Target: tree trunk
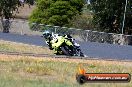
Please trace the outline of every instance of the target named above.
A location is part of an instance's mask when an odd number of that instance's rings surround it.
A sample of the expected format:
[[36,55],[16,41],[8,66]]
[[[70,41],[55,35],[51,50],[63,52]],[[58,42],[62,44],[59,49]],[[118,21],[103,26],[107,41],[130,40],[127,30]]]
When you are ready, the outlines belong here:
[[3,31],[3,16],[1,14],[0,21],[0,31]]
[[9,17],[6,15],[5,14],[5,19],[2,18],[2,23],[3,29],[3,33],[9,33],[10,25]]

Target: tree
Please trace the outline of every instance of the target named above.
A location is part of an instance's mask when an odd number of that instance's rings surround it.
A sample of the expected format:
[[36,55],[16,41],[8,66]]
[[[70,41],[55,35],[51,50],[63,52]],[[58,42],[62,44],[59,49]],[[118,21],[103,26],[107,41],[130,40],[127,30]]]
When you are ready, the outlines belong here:
[[[126,5],[125,0],[91,0],[91,8],[94,13],[94,23],[97,25],[99,25],[99,27],[101,30],[102,31],[110,32],[115,33],[121,33],[121,29],[122,25],[123,17],[125,5],[125,3]],[[130,28],[132,25],[130,26],[131,21],[132,17],[130,15],[132,14],[127,15],[129,14],[126,14],[125,29],[129,27]],[[132,4],[131,2],[130,4],[130,0],[128,0],[127,13],[131,11],[132,9],[132,8],[130,8]],[[128,25],[129,23],[129,26]]]
[[34,3],[34,0],[1,0],[0,3],[0,16],[6,18],[4,19],[8,19],[12,17],[13,12],[17,10],[20,5],[21,7],[21,1],[23,3],[27,3],[31,5],[35,4]]
[[[4,32],[8,33],[9,31],[10,24],[9,19],[12,18],[13,13],[18,10],[18,7],[21,6],[21,1],[22,1],[22,3],[26,2],[30,4],[32,4],[32,3],[34,0],[1,0],[0,3],[0,13],[2,25],[4,29],[3,28],[3,32]],[[5,19],[7,20],[2,20]]]
[[0,3],[0,16],[5,17],[3,18],[8,19],[12,17],[13,11],[15,11],[20,5],[20,4],[19,0],[1,0]]
[[75,28],[82,29],[90,30],[94,30],[94,27],[92,22],[93,16],[92,11],[91,13],[89,4],[85,4],[83,8],[82,9],[81,15],[77,14],[78,15],[74,16],[70,22],[71,22],[71,26]]
[[[8,33],[9,32],[10,24],[9,20],[12,16],[13,12],[20,6],[20,4],[19,0],[1,0],[0,3],[0,11],[1,21],[3,29],[3,30],[4,33]],[[3,18],[5,19],[7,20],[3,20]]]
[[75,16],[77,13],[78,15],[81,11],[82,6],[83,8],[83,0],[37,0],[37,7],[33,12],[29,19],[32,24],[32,22],[39,23],[48,24],[60,26],[67,26],[74,15]]

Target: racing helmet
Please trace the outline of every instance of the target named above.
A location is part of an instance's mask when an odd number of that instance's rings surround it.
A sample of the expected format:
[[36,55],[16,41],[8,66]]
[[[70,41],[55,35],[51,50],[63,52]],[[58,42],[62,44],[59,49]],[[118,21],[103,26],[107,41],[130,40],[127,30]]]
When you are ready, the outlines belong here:
[[50,38],[51,37],[51,33],[48,31],[44,31],[43,33],[43,37],[46,39]]

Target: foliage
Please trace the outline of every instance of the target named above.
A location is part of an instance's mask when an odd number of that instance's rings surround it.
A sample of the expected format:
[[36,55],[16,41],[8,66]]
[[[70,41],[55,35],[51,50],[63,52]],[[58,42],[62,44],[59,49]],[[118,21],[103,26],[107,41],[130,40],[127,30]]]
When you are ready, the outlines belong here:
[[72,27],[75,27],[76,28],[89,30],[92,29],[92,31],[94,27],[92,23],[92,16],[91,15],[83,14],[81,15],[76,15],[71,22]]
[[[0,3],[0,11],[1,21],[3,29],[4,34],[5,33],[9,33],[10,23],[9,19],[13,17],[12,16],[15,11],[18,12],[18,7],[23,5],[23,7],[25,2],[31,4],[32,5],[34,1],[35,0],[25,0],[24,2],[20,0],[1,0]],[[5,19],[7,20],[2,20]]]
[[30,5],[34,5],[34,2],[37,0],[26,0],[24,1]]
[[47,24],[55,25],[60,26],[68,25],[73,16],[79,13],[80,11],[81,13],[81,9],[83,6],[83,2],[84,4],[83,0],[38,0],[37,3],[37,7],[33,12],[29,19],[31,23],[33,22]]
[[15,11],[16,10],[19,5],[20,7],[20,3],[19,0],[1,0],[0,3],[0,16],[2,16],[6,18],[4,19],[9,19],[12,15],[14,10]]
[[[18,7],[21,6],[22,2],[21,4],[20,0],[0,0],[0,15],[3,19],[3,17],[6,19],[10,19],[12,16],[13,12],[18,11]],[[34,3],[34,0],[26,0],[22,3],[27,3],[31,5],[35,4]]]
[[93,18],[93,15],[91,11],[90,10],[90,6],[87,4],[86,3],[82,9],[82,14],[80,15],[78,14],[74,17],[73,18],[71,21],[71,26],[76,28],[89,30],[92,29],[93,31],[94,27],[94,26],[92,22]]
[[[102,28],[102,31],[110,32],[115,33],[121,33],[121,29],[122,25],[123,17],[125,6],[126,3],[125,0],[91,0],[91,8],[94,13],[94,22],[97,26],[98,24],[101,30]],[[130,0],[128,0],[127,10],[126,14],[125,29],[129,28],[129,30],[132,26],[132,25],[130,25],[132,17],[130,12],[132,9],[132,3],[130,3]]]

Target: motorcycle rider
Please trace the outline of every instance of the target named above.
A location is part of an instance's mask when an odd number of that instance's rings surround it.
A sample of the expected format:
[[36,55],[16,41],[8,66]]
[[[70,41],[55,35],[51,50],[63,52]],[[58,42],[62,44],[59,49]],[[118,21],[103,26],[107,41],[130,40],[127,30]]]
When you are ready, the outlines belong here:
[[46,43],[49,47],[50,51],[51,50],[53,49],[52,46],[52,45],[50,41],[52,40],[52,34],[48,31],[44,31],[43,34],[44,39],[45,37]]
[[50,50],[54,50],[55,55],[56,54],[61,54],[57,52],[59,52],[58,44],[62,42],[60,41],[64,41],[62,40],[67,39],[65,41],[68,46],[69,46],[70,50],[70,54],[76,56],[77,55],[76,52],[79,52],[75,50],[79,49],[77,48],[81,46],[75,42],[75,38],[74,40],[69,34],[66,34],[62,36],[58,34],[54,34],[48,31],[44,31],[43,33],[43,37],[45,38],[46,43],[49,47]]
[[[52,50],[54,49],[54,51],[56,53],[57,53],[56,50],[58,49],[55,47],[55,45],[57,45],[57,43],[58,43],[65,38],[66,39],[70,41],[71,42],[72,42],[71,39],[72,37],[70,35],[66,35],[62,36],[58,34],[54,34],[48,31],[44,31],[43,34],[44,39],[45,37],[46,43],[49,47],[50,50]],[[69,46],[72,52],[73,52],[73,46]],[[67,42],[66,40],[67,44],[69,43]],[[56,48],[55,50],[54,48],[54,47]],[[58,42],[58,40],[59,40],[59,41]]]

